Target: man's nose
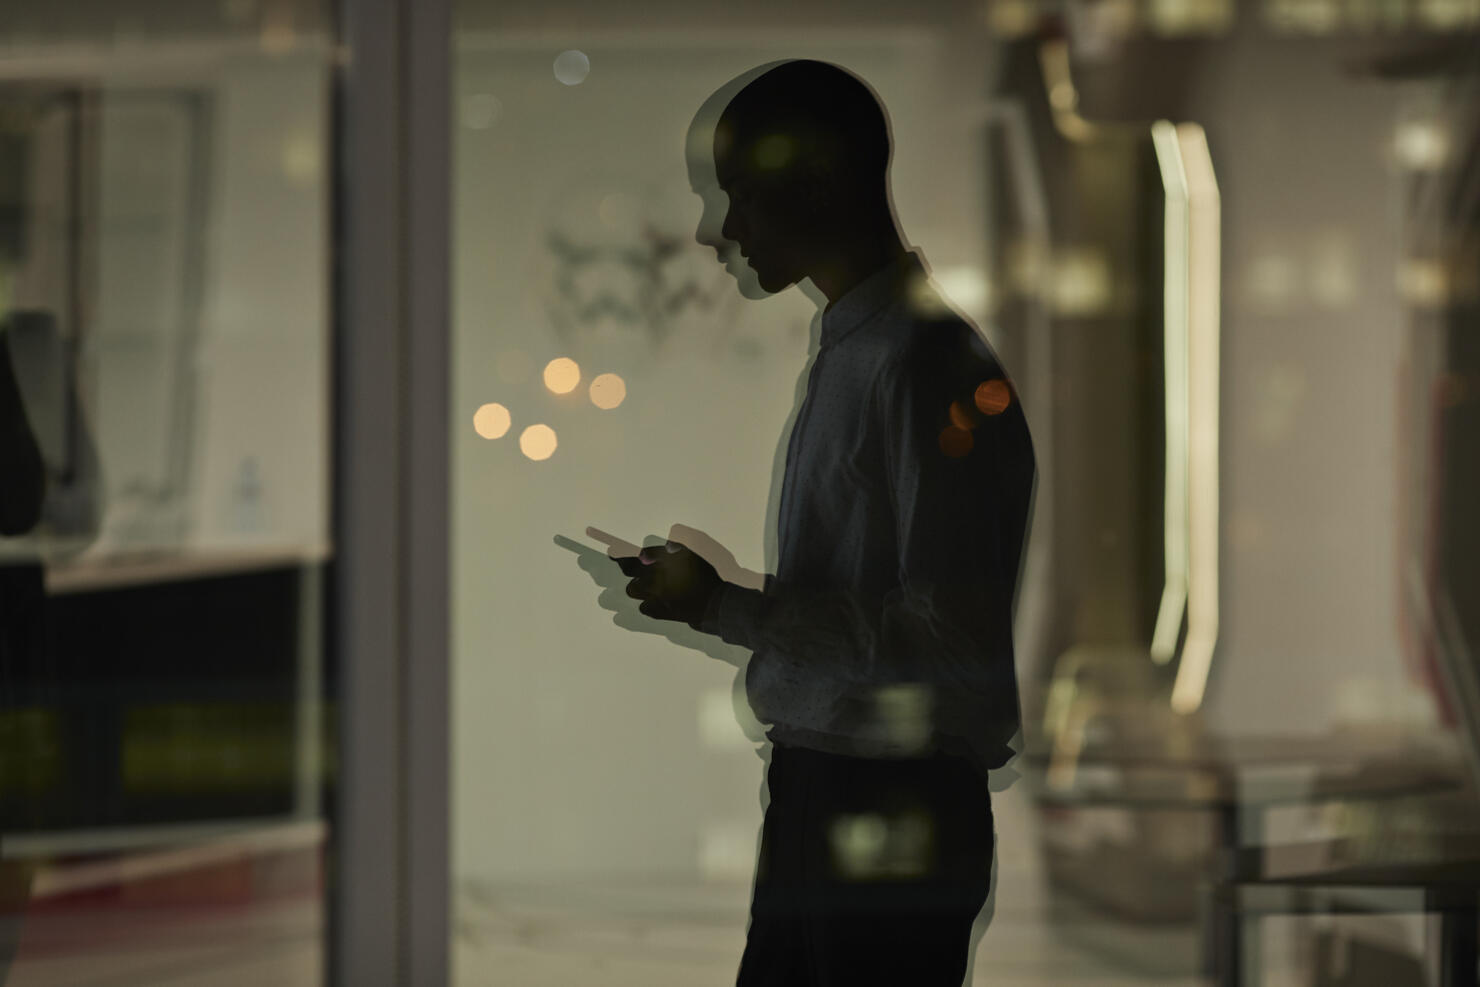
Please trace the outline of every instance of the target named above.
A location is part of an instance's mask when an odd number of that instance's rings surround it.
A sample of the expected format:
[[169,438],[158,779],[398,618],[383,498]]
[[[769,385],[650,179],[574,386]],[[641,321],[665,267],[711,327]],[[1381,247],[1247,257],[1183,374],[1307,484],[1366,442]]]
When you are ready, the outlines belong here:
[[726,204],[723,198],[714,191],[709,191],[702,196],[703,209],[695,233],[695,239],[698,244],[720,250],[723,246]]
[[700,220],[694,235],[696,241],[699,245],[719,249],[722,236],[720,221],[706,214]]
[[737,220],[734,210],[727,210],[720,232],[723,239],[733,243],[737,243],[741,232],[740,228],[741,224]]

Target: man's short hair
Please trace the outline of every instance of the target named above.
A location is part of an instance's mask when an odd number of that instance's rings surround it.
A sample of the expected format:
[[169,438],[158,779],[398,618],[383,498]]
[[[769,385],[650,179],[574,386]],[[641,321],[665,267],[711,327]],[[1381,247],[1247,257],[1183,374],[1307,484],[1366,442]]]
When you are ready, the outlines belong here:
[[892,142],[885,110],[873,90],[857,76],[833,64],[812,60],[787,61],[757,77],[737,93],[720,116],[714,143],[715,164],[720,175],[737,174],[756,179],[793,180],[808,176],[862,188],[882,183],[889,164]]

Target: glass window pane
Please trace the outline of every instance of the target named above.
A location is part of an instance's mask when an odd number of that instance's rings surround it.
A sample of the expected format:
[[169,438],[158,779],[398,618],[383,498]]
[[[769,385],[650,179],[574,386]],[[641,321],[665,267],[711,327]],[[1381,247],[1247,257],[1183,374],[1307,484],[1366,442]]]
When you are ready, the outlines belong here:
[[323,574],[329,555],[329,182],[331,41],[327,8],[317,2],[24,6],[0,27],[0,401],[4,414],[4,531],[0,546],[0,978],[7,983],[319,983],[323,978],[323,782],[328,719],[324,702]]
[[[885,926],[830,912],[890,898],[868,867],[911,859],[912,815],[879,807],[883,757],[840,755],[827,745],[923,725],[930,758],[1020,701],[1014,761],[988,772],[992,821],[960,824],[996,832],[993,898],[949,949],[988,983],[1225,982],[1333,982],[1359,967],[1395,983],[1441,963],[1418,915],[1240,918],[1218,905],[1279,869],[1453,863],[1476,830],[1475,501],[1476,114],[1476,3],[999,2],[980,4],[597,7],[462,2],[454,45],[453,810],[457,982],[732,983],[742,963],[881,963]],[[869,367],[859,338],[832,336],[868,254],[837,231],[881,236],[879,216],[839,218],[867,152],[829,172],[830,129],[805,111],[816,90],[750,105],[721,88],[751,70],[798,57],[836,64],[866,81],[888,112],[892,219],[930,273],[921,295],[885,290],[869,314],[911,307],[910,334],[969,323],[1004,372],[927,408],[903,359],[840,386],[839,361]],[[1013,457],[986,439],[1008,408],[1031,432],[1035,499],[1021,564],[970,524],[970,510],[1008,522]],[[699,546],[729,588],[660,554],[620,572],[603,554],[668,538]],[[1013,571],[1011,591],[952,581],[952,561],[976,552]],[[693,122],[710,99],[747,110],[719,142]],[[803,949],[762,919],[782,900],[809,916]],[[971,470],[981,496],[960,509],[935,455]],[[704,606],[679,622],[633,612],[635,595]],[[979,640],[965,599],[996,615],[997,638]],[[979,685],[1006,653],[1018,692]],[[1385,870],[1386,888],[1425,886],[1420,872]],[[928,456],[907,429],[937,414]],[[937,849],[952,812],[924,811]],[[828,801],[844,776],[861,780],[844,806]],[[930,770],[900,757],[912,794]]]

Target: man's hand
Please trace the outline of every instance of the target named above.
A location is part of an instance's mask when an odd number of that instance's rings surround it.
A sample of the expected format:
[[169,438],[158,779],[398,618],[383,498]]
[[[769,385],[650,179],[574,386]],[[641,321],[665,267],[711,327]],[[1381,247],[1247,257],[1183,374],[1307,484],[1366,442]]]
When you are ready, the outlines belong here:
[[622,557],[615,560],[630,579],[626,589],[627,596],[642,601],[639,608],[642,614],[656,619],[679,621],[698,627],[711,600],[723,583],[714,566],[682,544],[671,540],[664,545],[645,548],[635,557]]

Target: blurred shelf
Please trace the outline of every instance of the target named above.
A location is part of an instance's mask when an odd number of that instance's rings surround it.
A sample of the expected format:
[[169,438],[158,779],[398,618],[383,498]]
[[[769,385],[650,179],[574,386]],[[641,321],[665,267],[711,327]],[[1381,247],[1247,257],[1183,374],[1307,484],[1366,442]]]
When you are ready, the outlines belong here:
[[86,558],[49,567],[46,572],[46,589],[52,595],[90,592],[134,586],[203,579],[269,570],[313,566],[329,560],[330,552],[327,546],[293,546],[219,550],[123,554]]
[[[42,859],[125,853],[133,854],[210,847],[216,852],[253,852],[318,845],[326,838],[327,826],[325,820],[287,817],[279,819],[266,818],[94,828],[57,832],[19,832],[5,834],[1,859]],[[72,889],[77,882],[57,881],[54,893]],[[82,862],[69,867],[75,873],[81,873]]]

